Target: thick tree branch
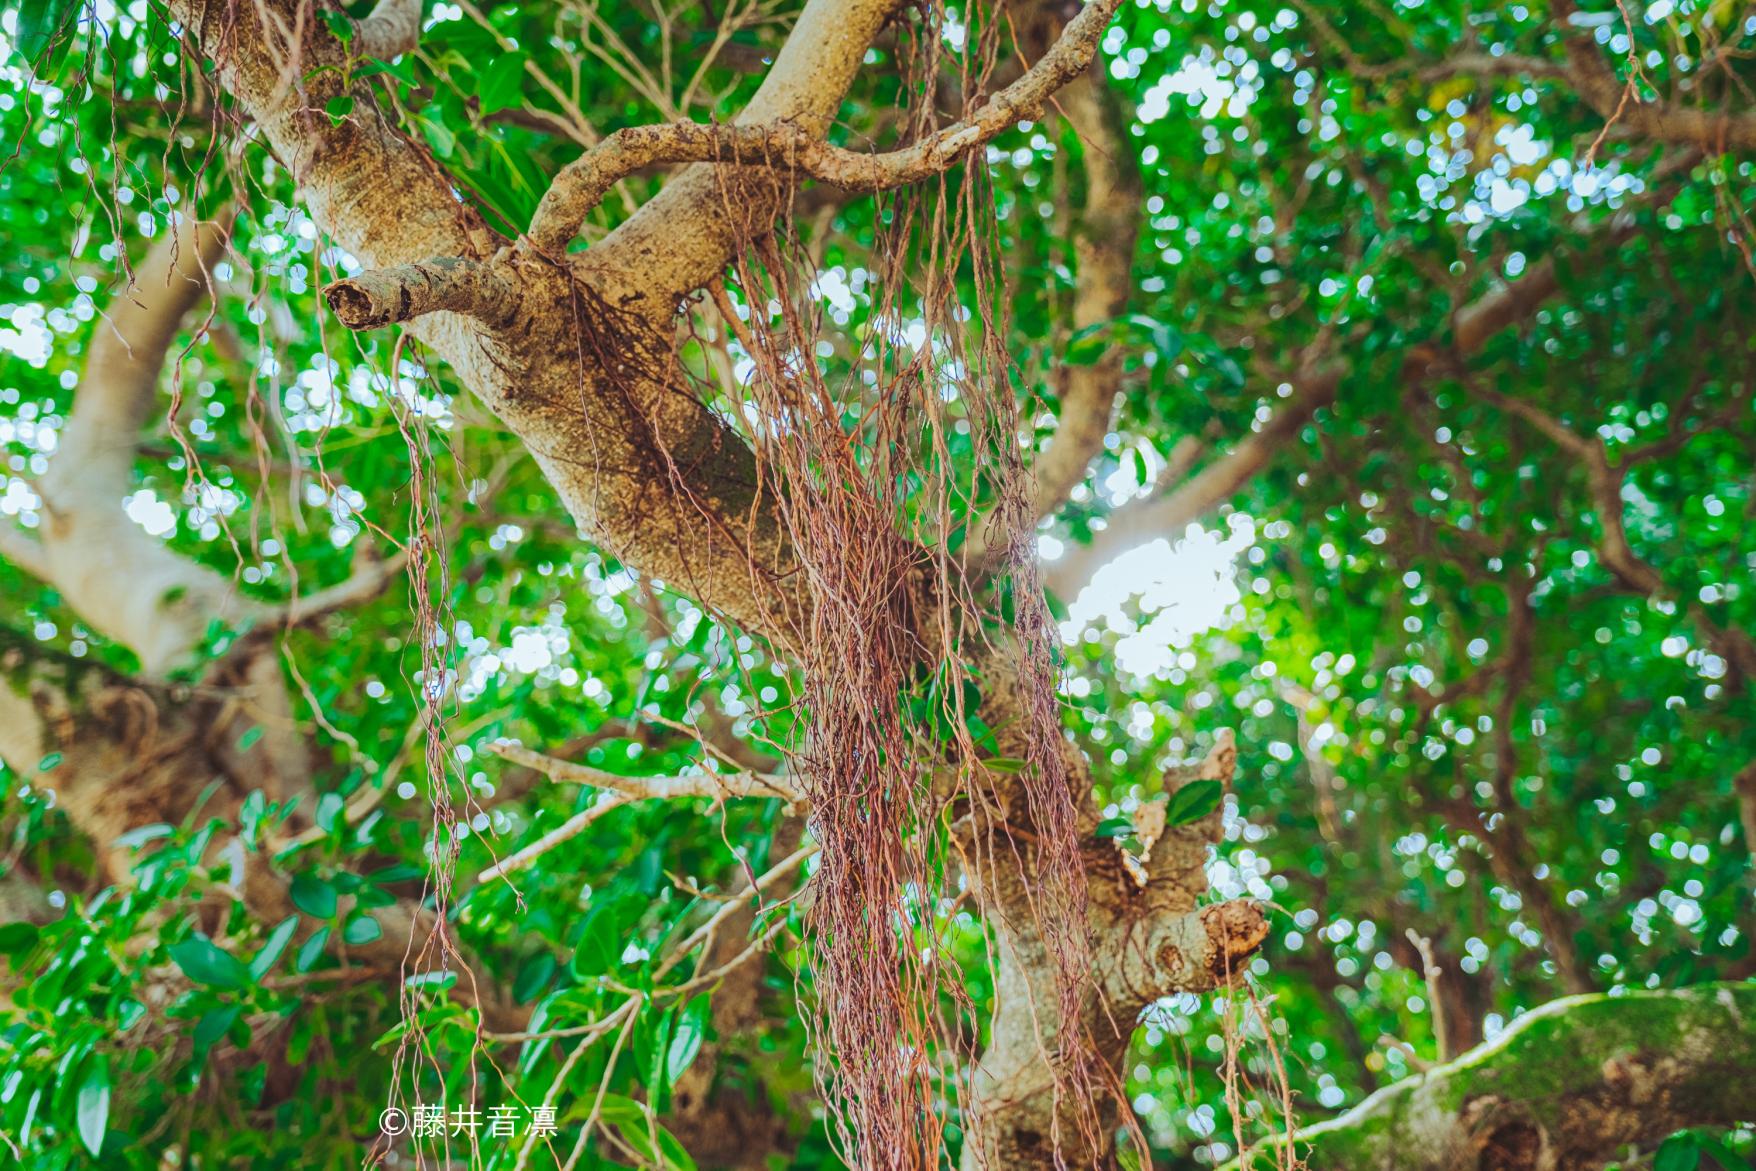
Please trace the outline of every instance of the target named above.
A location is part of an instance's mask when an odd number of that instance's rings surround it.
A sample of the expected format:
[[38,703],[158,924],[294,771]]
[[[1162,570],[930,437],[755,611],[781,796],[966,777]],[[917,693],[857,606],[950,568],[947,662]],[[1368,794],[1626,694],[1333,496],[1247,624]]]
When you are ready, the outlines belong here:
[[1750,873],[1752,882],[1756,884],[1756,762],[1744,766],[1733,778],[1733,789],[1738,801],[1741,827],[1746,851],[1750,859]]
[[[133,272],[131,287],[113,299],[94,333],[74,405],[59,440],[57,469],[45,476],[45,485],[59,497],[115,492],[129,485],[140,430],[155,412],[157,388],[171,348],[187,314],[207,294],[211,271],[227,249],[231,217],[229,211],[214,222],[196,222],[180,215]],[[101,489],[89,487],[101,480]]]
[[[692,168],[676,178],[580,260],[606,295],[618,303],[645,303],[651,313],[673,314],[679,298],[720,276],[746,232],[771,223],[783,200],[775,183],[743,182],[711,165]],[[824,136],[874,37],[900,7],[898,0],[809,0],[761,86],[735,122],[740,126],[791,125],[816,138]]]
[[302,625],[328,614],[363,604],[376,598],[404,575],[408,561],[407,552],[400,550],[391,556],[381,560],[372,555],[356,559],[356,567],[349,577],[332,586],[324,587],[277,605],[269,604],[263,607],[266,617],[283,625]]
[[[232,94],[297,181],[300,195],[315,219],[343,248],[369,266],[384,268],[438,256],[482,259],[503,243],[456,195],[457,186],[427,150],[409,139],[382,115],[367,80],[347,80],[348,52],[319,21],[299,17],[292,0],[257,0],[239,5],[220,0],[167,0],[167,8],[214,64],[217,80]],[[343,93],[355,99],[349,116],[333,121],[323,110]],[[410,0],[387,0],[380,8],[388,13],[405,13]],[[430,342],[446,353],[462,339],[448,337]],[[288,39],[298,29],[301,40]]]
[[[171,10],[215,64],[215,74],[298,182],[298,194],[321,229],[373,270],[426,265],[435,257],[492,264],[494,274],[517,284],[518,320],[497,328],[460,312],[429,312],[408,321],[408,333],[431,349],[525,443],[583,531],[615,558],[692,595],[724,617],[782,640],[795,624],[804,592],[749,450],[733,429],[703,404],[676,359],[672,324],[675,301],[664,303],[660,321],[634,286],[662,267],[646,255],[620,269],[600,246],[571,267],[515,252],[502,256],[503,241],[457,195],[456,186],[430,154],[387,119],[366,79],[348,79],[348,53],[319,21],[299,20],[293,1],[168,0]],[[823,98],[818,51],[843,52],[848,79],[894,0],[854,4],[870,26],[863,35],[840,4],[820,0],[781,58],[794,63],[764,87],[777,106],[762,121]],[[398,283],[393,274],[388,291],[367,275],[340,297],[341,306],[364,320],[398,317],[405,290],[411,312],[426,277]],[[691,224],[666,215],[653,254],[688,254]],[[333,120],[323,111],[344,95],[352,104],[348,116]],[[703,201],[699,214],[712,219],[717,209]]]
[[[97,852],[110,882],[130,884],[136,853],[115,843],[127,831],[158,823],[183,824],[199,808],[202,817],[239,826],[244,802],[254,790],[275,803],[309,790],[309,760],[297,732],[295,750],[287,752],[285,730],[293,727],[289,712],[263,710],[279,688],[279,665],[268,655],[247,662],[222,660],[197,689],[127,678],[93,662],[72,659],[0,630],[0,762],[48,793]],[[430,913],[410,902],[373,910],[385,931],[379,941],[350,948],[351,959],[384,979],[399,979],[411,939],[431,940],[438,927]],[[273,924],[294,912],[286,875],[277,871],[266,853],[239,850],[232,857],[230,887],[260,921]],[[477,992],[466,980],[453,995],[478,1004],[492,1028],[515,1028],[525,1011],[497,999],[493,988]],[[216,869],[226,842],[222,833],[210,845],[209,859]],[[252,727],[267,731],[262,735],[242,735]]]
[[[1087,818],[1083,865],[1091,928],[1090,960],[1096,993],[1087,999],[1079,1025],[1110,1070],[1119,1076],[1139,1012],[1148,1005],[1175,992],[1208,990],[1240,974],[1269,933],[1264,908],[1248,900],[1202,905],[1208,885],[1205,863],[1224,825],[1220,811],[1162,834],[1144,866],[1115,848],[1114,841],[1090,834],[1097,822],[1089,798],[1089,773],[1070,761],[1068,783],[1078,786]],[[1061,1015],[1055,980],[1057,960],[1034,909],[1042,896],[1036,875],[1027,869],[1001,865],[973,867],[969,879],[992,903],[998,965],[991,1047],[983,1055],[973,1091],[988,1120],[981,1149],[965,1145],[964,1168],[1079,1166],[1093,1162],[1076,1136],[1075,1106],[1056,1095],[1051,1055],[1068,1024]],[[1013,677],[998,665],[983,662],[984,716],[993,719],[1003,753],[1021,752],[1013,704],[1020,702]],[[1167,791],[1198,780],[1230,781],[1237,755],[1229,733],[1221,733],[1205,759],[1167,772]],[[983,828],[974,816],[974,832],[989,832],[995,840],[965,848],[966,857],[1006,857],[1011,852],[1006,825]],[[1052,1137],[1061,1131],[1059,1152]]]
[[1452,347],[1458,354],[1469,355],[1480,349],[1489,338],[1510,327],[1526,320],[1559,289],[1559,279],[1554,258],[1547,257],[1532,265],[1515,281],[1503,284],[1459,308],[1452,316]]
[[422,0],[380,0],[369,15],[358,24],[354,46],[361,56],[388,61],[400,55],[414,51],[419,42]]
[[1458,77],[1502,77],[1548,79],[1561,79],[1569,76],[1564,66],[1547,58],[1523,56],[1514,53],[1460,52],[1426,66],[1394,63],[1378,67],[1379,75],[1388,76],[1413,68],[1416,79],[1428,84]]
[[209,272],[225,250],[228,231],[226,225],[179,219],[136,268],[134,289],[112,301],[107,317],[98,324],[74,404],[55,456],[39,484],[44,515],[33,547],[15,532],[5,539],[12,559],[57,588],[74,610],[99,631],[136,651],[147,675],[158,675],[188,655],[201,641],[214,618],[238,621],[252,611],[227,578],[172,552],[125,515],[122,503],[133,487],[134,458],[141,430],[157,406],[157,385],[185,315],[206,292]]
[[44,518],[35,540],[10,525],[0,527],[0,555],[59,591],[68,605],[95,629],[136,651],[149,679],[181,664],[199,646],[215,618],[236,624],[295,625],[377,595],[403,571],[405,555],[367,563],[345,582],[281,604],[261,603],[241,596],[229,578],[179,555],[140,528],[123,512],[123,500],[131,492],[138,436],[157,405],[157,385],[183,319],[206,290],[208,272],[224,252],[227,236],[221,224],[180,220],[135,269],[134,290],[117,297],[97,327],[83,378],[56,454],[41,481]]
[[[1750,1085],[1756,1081],[1756,985],[1744,983],[1563,998],[1517,1018],[1504,1034],[1452,1062],[1385,1088],[1337,1119],[1298,1132],[1295,1142],[1311,1171],[1597,1171],[1629,1144],[1652,1145],[1682,1127],[1747,1122]],[[1253,1168],[1277,1166],[1275,1144],[1253,1150],[1243,1164]]]
[[459,313],[489,326],[505,326],[521,312],[516,287],[492,261],[482,262],[457,258],[439,258],[428,261],[372,270],[332,283],[323,290],[327,304],[345,326],[357,330],[373,329],[437,312]]
[[17,568],[38,579],[47,582],[51,570],[51,564],[46,551],[39,542],[26,535],[24,531],[8,523],[0,524],[0,558],[10,562]]
[[[1068,26],[1056,44],[1017,80],[994,94],[973,115],[902,149],[876,155],[853,151],[826,143],[809,121],[756,122],[746,117],[731,125],[680,123],[622,129],[560,171],[533,216],[528,237],[539,250],[557,253],[578,232],[585,217],[618,180],[658,163],[706,163],[768,169],[779,176],[805,176],[851,191],[879,191],[915,183],[942,172],[1019,121],[1040,118],[1044,101],[1086,69],[1120,0],[1093,0]],[[787,47],[801,36],[796,29]]]

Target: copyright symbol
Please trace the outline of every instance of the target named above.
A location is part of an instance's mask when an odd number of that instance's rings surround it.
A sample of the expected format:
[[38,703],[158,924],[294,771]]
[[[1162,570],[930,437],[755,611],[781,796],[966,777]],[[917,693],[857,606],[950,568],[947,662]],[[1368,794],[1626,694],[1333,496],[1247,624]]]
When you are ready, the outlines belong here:
[[378,1122],[382,1134],[393,1137],[404,1133],[408,1127],[408,1118],[404,1111],[395,1107],[388,1107],[379,1115]]

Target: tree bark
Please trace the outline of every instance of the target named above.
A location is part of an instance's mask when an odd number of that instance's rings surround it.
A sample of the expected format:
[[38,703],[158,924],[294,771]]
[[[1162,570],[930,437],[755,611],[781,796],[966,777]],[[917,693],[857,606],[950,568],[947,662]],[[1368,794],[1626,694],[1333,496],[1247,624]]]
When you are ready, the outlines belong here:
[[[1309,1171],[1596,1171],[1631,1143],[1650,1147],[1681,1127],[1748,1122],[1756,1073],[1756,984],[1709,984],[1680,990],[1577,996],[1557,1000],[1517,1019],[1504,1034],[1451,1062],[1388,1087],[1337,1119],[1298,1132],[1295,1141]],[[1241,1165],[1275,1167],[1274,1144],[1254,1150]]]
[[[581,527],[598,545],[648,577],[689,593],[713,612],[788,649],[813,603],[749,449],[688,382],[675,355],[674,330],[680,299],[720,276],[742,242],[767,233],[793,186],[783,177],[747,167],[699,166],[683,174],[597,246],[577,256],[499,237],[457,199],[442,166],[386,119],[366,81],[349,81],[347,52],[319,22],[293,20],[292,0],[175,0],[169,5],[216,67],[215,73],[293,175],[317,225],[370,268],[330,287],[331,304],[350,326],[402,321],[526,444]],[[1131,875],[1110,841],[1094,838],[1089,776],[1069,745],[1071,783],[1082,809],[1092,963],[1077,1022],[1059,1020],[1059,991],[1037,920],[1029,874],[995,822],[982,825],[992,869],[975,880],[994,901],[1001,956],[994,1041],[975,1076],[987,1146],[971,1142],[966,1161],[992,1167],[1052,1165],[1058,1120],[1054,1082],[1038,1057],[1072,1027],[1094,1036],[1117,1089],[1132,1024],[1145,1004],[1176,991],[1207,989],[1230,978],[1268,934],[1262,910],[1249,902],[1198,907],[1206,851],[1220,830],[1218,817],[1172,839],[1149,877]],[[894,0],[811,0],[738,126],[781,126],[821,138],[874,38],[897,9]],[[1113,2],[1074,18],[1082,58],[1066,56],[1064,39],[1043,55],[1057,61],[1020,78],[1048,94],[1085,69]],[[1038,111],[998,100],[977,116],[979,134]],[[1070,1166],[1107,1159],[1108,1137],[1097,1150],[1061,1150]],[[1015,810],[1010,778],[992,779],[998,806]],[[345,93],[352,112],[333,123],[324,110]],[[1023,708],[1016,686],[993,700]],[[933,148],[920,157],[948,163],[948,149]]]

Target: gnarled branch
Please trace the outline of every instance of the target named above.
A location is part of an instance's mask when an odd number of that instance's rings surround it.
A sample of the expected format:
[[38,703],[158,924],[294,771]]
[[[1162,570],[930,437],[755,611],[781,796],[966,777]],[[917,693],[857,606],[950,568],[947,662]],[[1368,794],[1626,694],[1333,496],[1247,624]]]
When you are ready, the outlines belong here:
[[537,249],[557,252],[577,233],[585,217],[616,182],[650,165],[689,162],[762,168],[816,179],[850,191],[877,191],[908,185],[939,174],[1019,121],[1040,117],[1043,102],[1085,70],[1097,52],[1098,41],[1121,0],[1095,0],[1070,23],[1057,43],[1019,79],[991,96],[975,114],[902,149],[872,155],[830,145],[808,123],[789,121],[719,125],[685,122],[622,129],[563,169],[539,203],[527,235]]

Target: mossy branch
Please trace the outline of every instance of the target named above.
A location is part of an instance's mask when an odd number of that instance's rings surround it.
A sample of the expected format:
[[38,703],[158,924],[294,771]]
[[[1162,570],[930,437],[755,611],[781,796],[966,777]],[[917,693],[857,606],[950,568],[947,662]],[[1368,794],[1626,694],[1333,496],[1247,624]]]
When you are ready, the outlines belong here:
[[[1564,997],[1519,1018],[1505,1033],[1452,1062],[1387,1087],[1339,1118],[1300,1131],[1295,1140],[1308,1171],[1582,1171],[1601,1167],[1629,1144],[1651,1145],[1684,1126],[1733,1124],[1750,1119],[1750,1086],[1756,1083],[1756,982],[1708,984],[1685,989]],[[1279,1142],[1259,1146],[1228,1170],[1276,1166]]]

